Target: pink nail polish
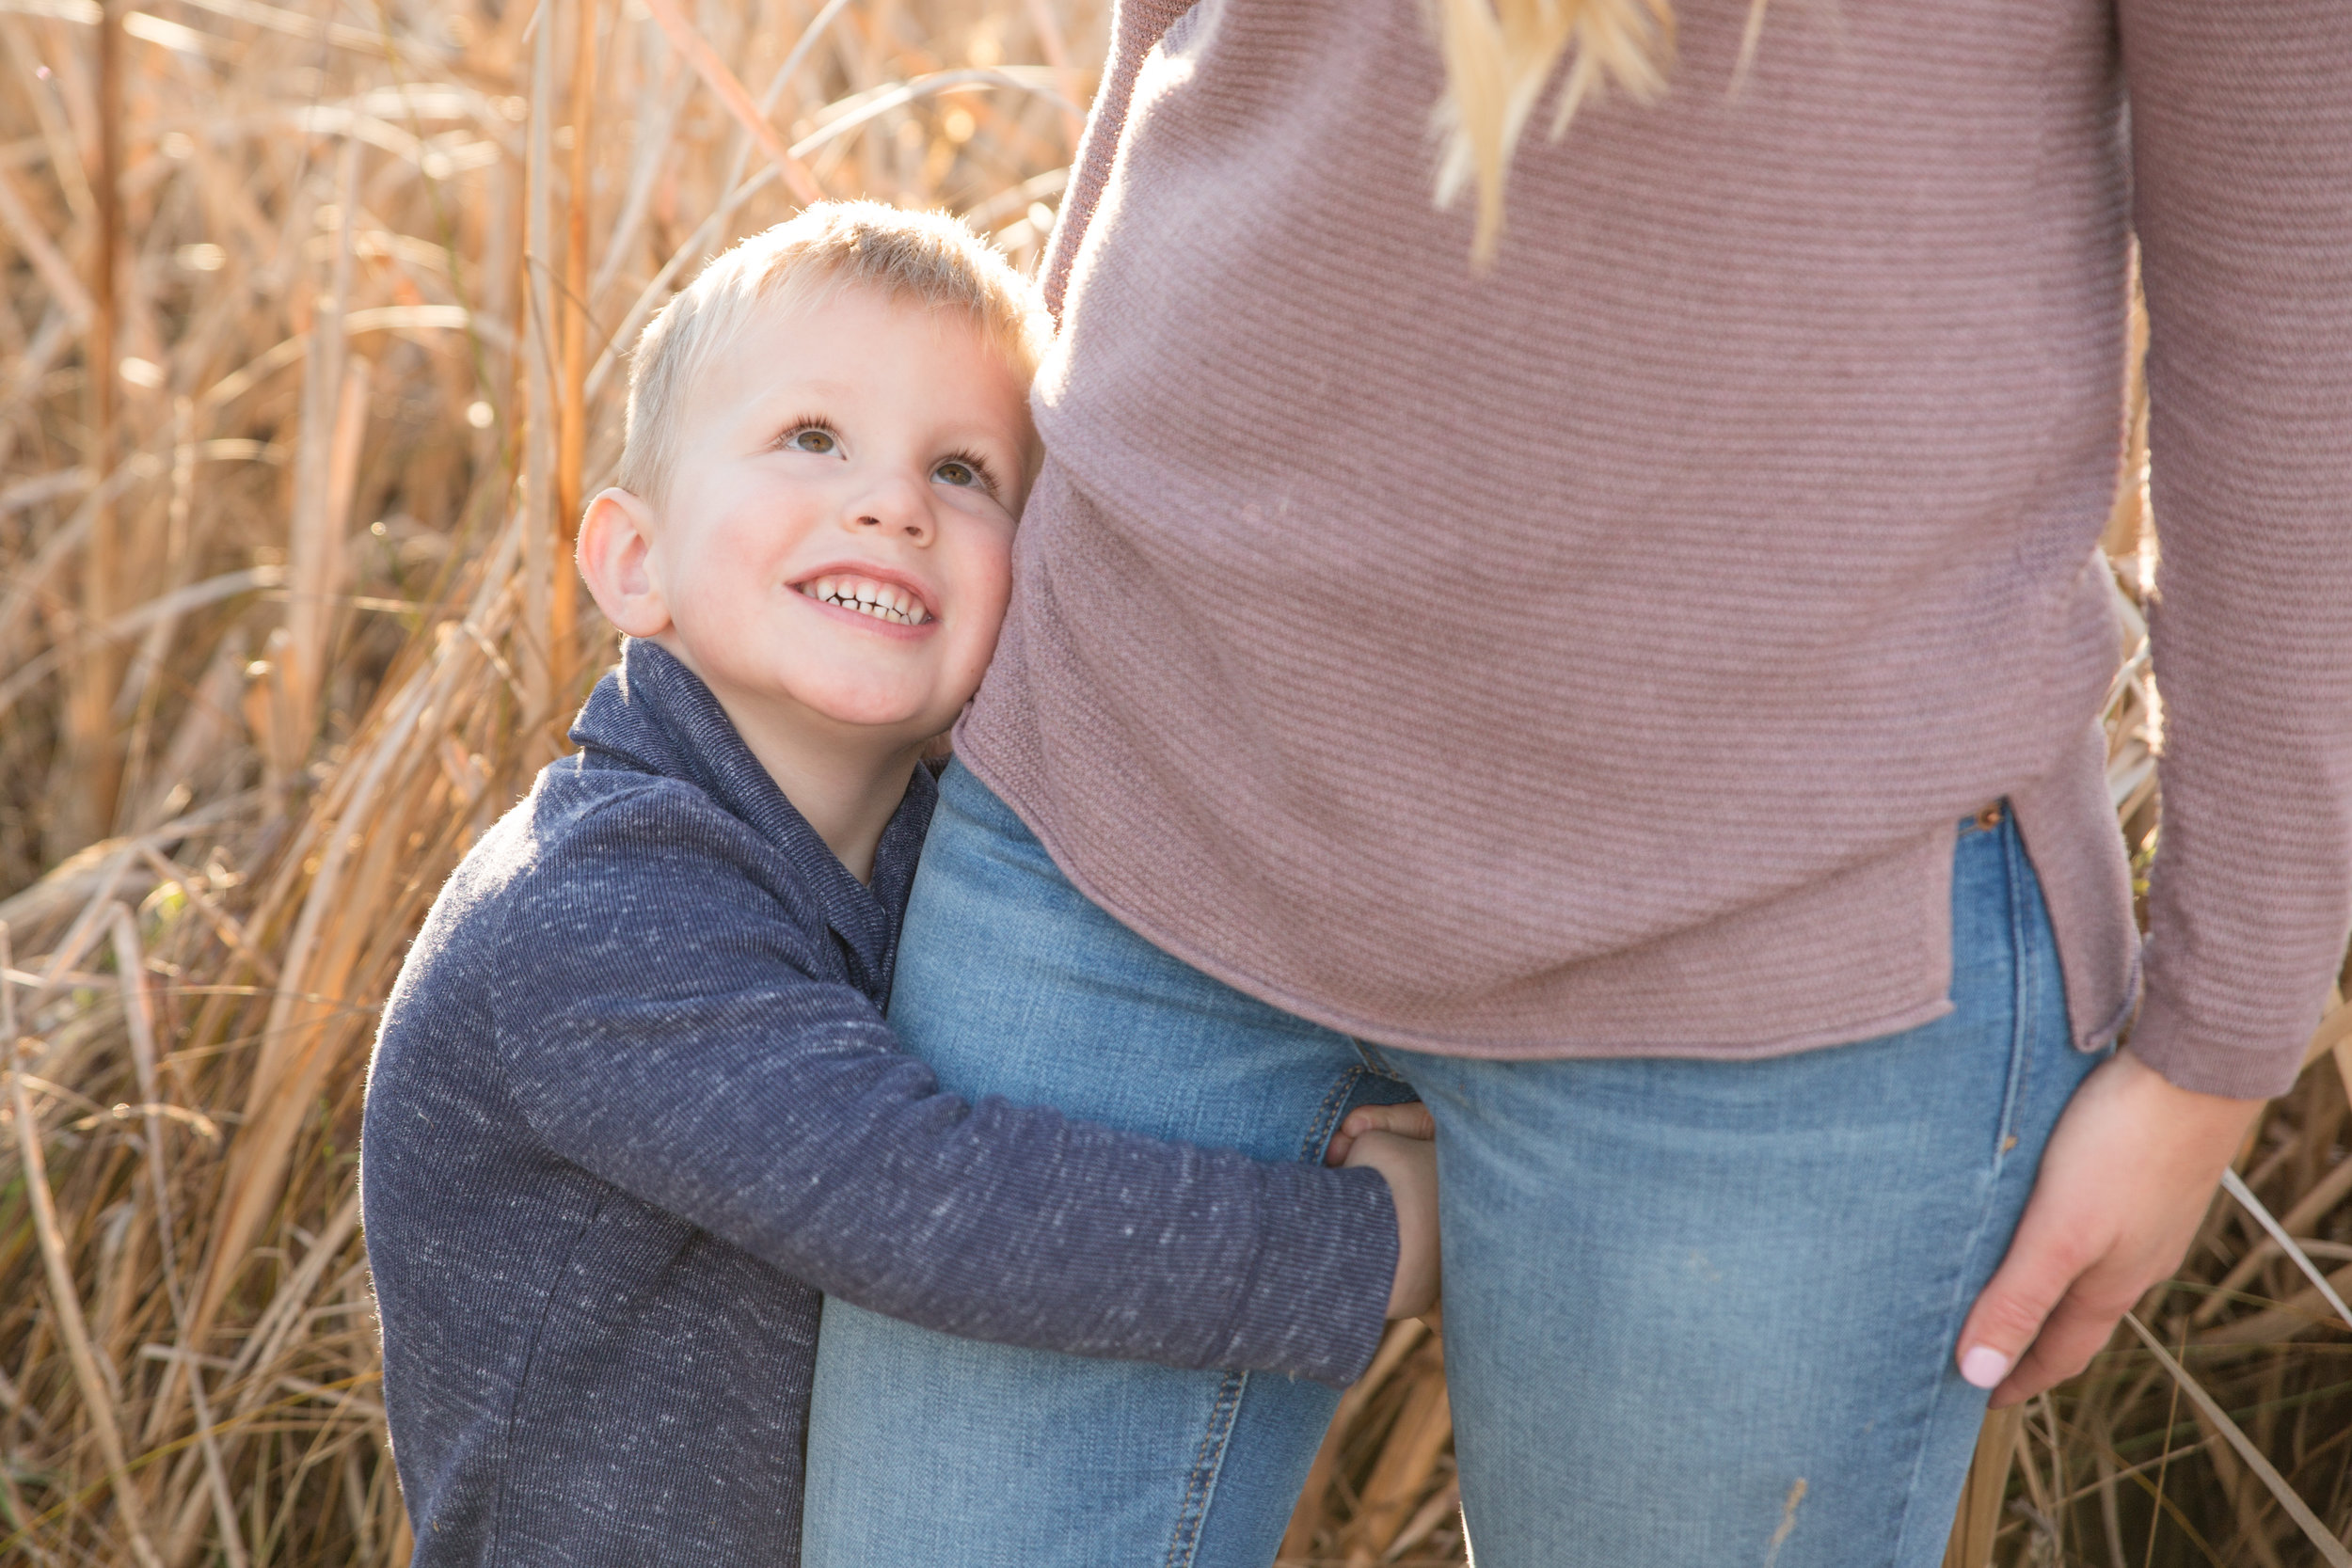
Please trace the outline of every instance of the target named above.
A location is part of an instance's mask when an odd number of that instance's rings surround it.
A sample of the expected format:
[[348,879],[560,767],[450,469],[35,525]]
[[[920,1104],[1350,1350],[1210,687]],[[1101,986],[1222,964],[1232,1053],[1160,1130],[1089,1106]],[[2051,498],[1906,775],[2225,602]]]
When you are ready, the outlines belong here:
[[1979,1345],[1966,1352],[1961,1359],[1960,1368],[1963,1379],[1974,1386],[1988,1390],[1996,1386],[2008,1373],[2011,1365],[2011,1359],[1988,1346]]

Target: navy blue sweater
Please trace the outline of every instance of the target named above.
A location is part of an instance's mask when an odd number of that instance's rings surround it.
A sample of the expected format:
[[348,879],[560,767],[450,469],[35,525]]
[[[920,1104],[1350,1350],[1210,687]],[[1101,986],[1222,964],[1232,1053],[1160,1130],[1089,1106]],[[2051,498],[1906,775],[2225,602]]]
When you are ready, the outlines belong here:
[[1339,1383],[1359,1374],[1377,1340],[1396,1246],[1390,1196],[1377,1174],[1271,1164],[1118,1133],[1047,1111],[940,1094],[928,1069],[898,1049],[883,1019],[896,936],[935,794],[921,769],[881,841],[871,888],[859,884],[779,792],[700,681],[659,645],[630,641],[571,732],[579,745],[473,847],[435,903],[388,1002],[371,1071],[363,1130],[363,1214],[384,1330],[385,1402],[421,1568],[449,1564],[795,1563],[803,1438],[820,1291],[949,1333],[1089,1354],[1278,1370]]

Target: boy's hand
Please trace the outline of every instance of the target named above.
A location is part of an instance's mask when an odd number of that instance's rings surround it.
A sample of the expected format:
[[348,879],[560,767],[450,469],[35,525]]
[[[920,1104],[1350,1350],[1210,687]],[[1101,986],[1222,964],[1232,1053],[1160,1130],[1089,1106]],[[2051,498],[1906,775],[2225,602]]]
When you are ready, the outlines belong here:
[[1335,1166],[1348,1164],[1347,1156],[1356,1138],[1366,1132],[1381,1131],[1414,1139],[1430,1140],[1435,1138],[1434,1120],[1425,1104],[1417,1101],[1404,1103],[1364,1105],[1349,1113],[1331,1138],[1325,1153],[1325,1164]]
[[1434,1309],[1439,1291],[1438,1220],[1434,1124],[1424,1106],[1367,1106],[1350,1114],[1327,1154],[1327,1164],[1376,1168],[1389,1182],[1398,1224],[1398,1263],[1387,1311],[1389,1318],[1420,1317]]

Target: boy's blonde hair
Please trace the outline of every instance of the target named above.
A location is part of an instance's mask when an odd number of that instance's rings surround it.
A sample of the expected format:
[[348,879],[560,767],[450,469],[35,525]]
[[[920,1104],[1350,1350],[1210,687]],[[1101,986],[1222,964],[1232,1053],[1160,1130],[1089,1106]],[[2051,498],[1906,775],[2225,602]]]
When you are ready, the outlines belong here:
[[632,354],[623,450],[615,481],[622,489],[659,502],[671,477],[685,396],[719,348],[736,336],[757,309],[810,305],[845,287],[863,286],[926,308],[961,312],[1026,377],[1034,372],[1052,330],[1033,288],[991,244],[958,219],[944,213],[905,211],[869,200],[819,202],[785,223],[745,239],[708,263],[692,282],[646,323]]

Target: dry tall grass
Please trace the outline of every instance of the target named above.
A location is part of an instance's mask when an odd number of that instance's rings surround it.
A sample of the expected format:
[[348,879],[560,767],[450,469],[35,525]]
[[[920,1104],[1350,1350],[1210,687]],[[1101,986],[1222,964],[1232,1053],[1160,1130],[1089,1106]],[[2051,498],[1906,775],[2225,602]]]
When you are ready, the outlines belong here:
[[[955,207],[1032,259],[1059,191],[1105,25],[1093,0],[518,0],[496,13],[447,0],[0,0],[0,917],[14,939],[0,989],[8,1080],[0,1130],[0,1562],[399,1564],[410,1544],[388,1459],[353,1178],[361,1074],[375,1012],[408,936],[452,862],[548,756],[611,642],[564,565],[565,520],[614,459],[620,384],[614,350],[702,256],[818,191]],[[2237,1200],[2219,1201],[2189,1269],[2084,1381],[1989,1433],[1963,1529],[1980,1563],[2340,1564],[2352,1508],[2352,1341],[2303,1268],[2352,1284],[2352,1161],[2344,1155],[2352,1013],[2340,1010],[2239,1164],[2246,1186],[2299,1243],[2292,1259]],[[1461,1561],[1439,1344],[1408,1324],[1350,1399],[1290,1535],[1287,1559],[1353,1564]],[[2149,693],[2137,663],[2115,693],[2115,793],[2137,843],[2154,830]],[[2137,601],[2142,534],[2131,487],[2115,533],[2121,596]]]

